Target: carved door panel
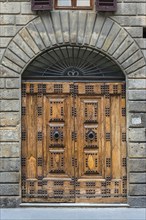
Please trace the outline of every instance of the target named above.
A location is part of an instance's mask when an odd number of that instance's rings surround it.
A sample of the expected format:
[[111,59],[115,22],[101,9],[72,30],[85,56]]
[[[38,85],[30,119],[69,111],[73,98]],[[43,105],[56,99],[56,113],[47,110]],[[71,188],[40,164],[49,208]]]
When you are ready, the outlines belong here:
[[125,110],[125,87],[124,83],[72,83],[67,82],[55,83],[56,82],[40,83],[32,82],[32,83],[22,83],[22,194],[23,202],[89,202],[93,203],[108,202],[126,202],[126,153]]
[[72,110],[73,102],[73,97],[70,92],[70,83],[24,83],[22,89],[22,196],[24,202],[74,202],[75,200],[74,179],[73,181],[74,173],[73,161],[74,155],[74,141],[72,137],[74,130],[74,119]]
[[75,151],[76,165],[75,169],[76,189],[76,202],[84,202],[95,203],[104,202],[102,203],[122,202],[126,202],[126,144],[125,121],[125,87],[124,83],[76,83],[76,88],[78,89],[78,93],[75,98],[76,111],[75,124],[76,139],[75,142]]

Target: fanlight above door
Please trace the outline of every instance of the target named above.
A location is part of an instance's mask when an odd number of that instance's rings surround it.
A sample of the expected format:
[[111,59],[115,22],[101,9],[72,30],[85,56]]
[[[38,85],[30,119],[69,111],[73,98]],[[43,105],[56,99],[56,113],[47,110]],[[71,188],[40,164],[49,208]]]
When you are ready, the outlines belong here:
[[23,73],[23,79],[46,79],[44,78],[51,79],[69,79],[69,80],[73,79],[78,80],[78,79],[82,80],[86,79],[88,80],[92,79],[107,80],[124,80],[124,75],[122,71],[116,63],[108,57],[96,50],[88,47],[72,46],[60,46],[47,51],[47,52],[43,53],[33,60]]

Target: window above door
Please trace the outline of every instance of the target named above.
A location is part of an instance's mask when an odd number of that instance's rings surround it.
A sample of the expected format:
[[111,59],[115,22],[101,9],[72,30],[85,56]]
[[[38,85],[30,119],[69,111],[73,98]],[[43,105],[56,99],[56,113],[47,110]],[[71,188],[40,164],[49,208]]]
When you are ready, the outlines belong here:
[[117,0],[31,0],[31,6],[32,10],[37,11],[49,11],[54,9],[57,10],[92,10],[94,7],[95,6],[96,11],[104,11],[102,12],[109,11],[116,11],[117,7]]
[[93,7],[93,0],[55,0],[55,9],[69,9],[73,10],[82,9],[92,9]]

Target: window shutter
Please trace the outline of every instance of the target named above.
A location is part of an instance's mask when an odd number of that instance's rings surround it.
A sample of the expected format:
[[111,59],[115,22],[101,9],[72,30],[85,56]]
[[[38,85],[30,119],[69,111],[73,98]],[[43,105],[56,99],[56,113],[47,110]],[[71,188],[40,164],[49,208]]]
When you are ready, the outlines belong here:
[[96,0],[96,7],[97,11],[116,11],[117,7],[117,0]]
[[31,6],[32,10],[52,10],[53,4],[53,0],[31,0]]

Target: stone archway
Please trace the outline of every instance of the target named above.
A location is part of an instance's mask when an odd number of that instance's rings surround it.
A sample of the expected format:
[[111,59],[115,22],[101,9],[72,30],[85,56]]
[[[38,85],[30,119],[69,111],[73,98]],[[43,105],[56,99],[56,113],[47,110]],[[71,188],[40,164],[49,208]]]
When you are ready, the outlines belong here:
[[[113,59],[121,68],[125,74],[128,82],[131,82],[131,88],[137,88],[133,81],[128,79],[136,77],[140,74],[144,74],[146,62],[143,55],[137,44],[125,30],[110,18],[100,16],[95,13],[79,12],[73,12],[53,12],[44,14],[32,21],[21,30],[17,34],[11,41],[6,50],[2,60],[2,71],[3,75],[7,74],[7,77],[17,77],[23,73],[24,69],[28,66],[30,62],[43,52],[56,45],[70,44],[87,45],[95,48]],[[8,108],[7,104],[4,104],[2,109],[10,109],[13,111],[19,111],[21,100],[11,100],[8,104],[12,106]],[[13,139],[19,141],[19,127],[17,127],[15,131],[13,129],[12,133],[13,137],[8,139],[11,141]],[[131,128],[129,134],[129,140],[132,139],[135,134],[133,128]],[[127,95],[127,101],[132,98],[134,93],[130,91]],[[127,110],[128,123],[129,123],[129,118],[128,107]],[[131,164],[128,169],[128,170],[134,169]],[[129,186],[129,191],[132,190]],[[135,197],[131,198],[131,200],[132,201]],[[129,124],[126,126],[129,127]]]
[[67,44],[87,45],[95,48],[101,51],[111,57],[121,68],[126,75],[128,75],[145,66],[145,61],[143,55],[135,41],[131,37],[126,31],[115,22],[111,19],[107,17],[97,16],[96,13],[80,12],[73,12],[54,12],[43,14],[39,17],[32,21],[21,30],[18,33],[12,40],[9,45],[5,53],[2,61],[2,65],[9,68],[15,72],[19,74],[23,72],[27,65],[37,56],[44,51],[51,47],[56,45]]

